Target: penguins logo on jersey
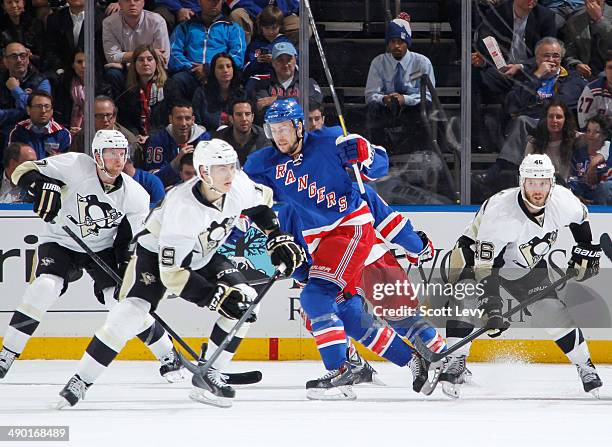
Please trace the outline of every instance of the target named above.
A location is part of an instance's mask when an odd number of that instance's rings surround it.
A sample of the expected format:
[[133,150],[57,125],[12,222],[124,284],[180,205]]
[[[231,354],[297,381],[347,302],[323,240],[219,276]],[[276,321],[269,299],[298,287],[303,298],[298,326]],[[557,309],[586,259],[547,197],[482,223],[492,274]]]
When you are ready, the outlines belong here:
[[43,266],[47,267],[54,263],[55,261],[53,258],[45,257],[40,260],[40,264]]
[[105,202],[100,202],[96,195],[92,195],[82,196],[77,193],[77,205],[79,213],[78,220],[70,215],[66,216],[69,220],[80,228],[82,237],[86,237],[91,234],[98,236],[100,229],[109,229],[119,225],[118,221],[124,214],[118,211],[109,204]]
[[204,254],[214,250],[223,242],[234,226],[234,223],[237,217],[227,217],[220,223],[213,221],[210,227],[199,235],[199,238],[202,248]]
[[141,277],[140,282],[144,283],[147,287],[148,286],[156,282],[156,277],[152,274],[148,272],[143,272],[142,274],[141,272]]
[[558,230],[556,230],[546,234],[543,238],[536,237],[532,238],[529,242],[519,245],[519,250],[526,262],[525,266],[515,260],[514,262],[519,266],[523,268],[531,268],[538,264],[550,250],[557,238]]

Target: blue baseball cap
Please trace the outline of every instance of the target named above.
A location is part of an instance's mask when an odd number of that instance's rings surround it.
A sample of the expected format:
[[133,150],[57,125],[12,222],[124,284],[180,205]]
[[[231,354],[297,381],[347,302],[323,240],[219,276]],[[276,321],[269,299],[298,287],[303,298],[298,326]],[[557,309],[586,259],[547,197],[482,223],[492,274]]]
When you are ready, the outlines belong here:
[[272,49],[272,58],[275,59],[281,55],[286,54],[292,56],[297,56],[297,52],[293,44],[289,42],[279,42],[274,45]]

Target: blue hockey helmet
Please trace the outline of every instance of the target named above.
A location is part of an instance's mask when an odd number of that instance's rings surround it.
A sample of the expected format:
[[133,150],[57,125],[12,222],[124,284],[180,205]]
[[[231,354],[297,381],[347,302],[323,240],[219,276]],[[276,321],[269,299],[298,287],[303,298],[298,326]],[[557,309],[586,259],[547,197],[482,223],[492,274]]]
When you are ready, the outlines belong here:
[[267,138],[272,139],[272,135],[269,124],[277,123],[287,121],[291,121],[296,128],[298,122],[304,122],[304,113],[300,105],[295,98],[284,99],[276,100],[267,110],[264,117],[264,128]]

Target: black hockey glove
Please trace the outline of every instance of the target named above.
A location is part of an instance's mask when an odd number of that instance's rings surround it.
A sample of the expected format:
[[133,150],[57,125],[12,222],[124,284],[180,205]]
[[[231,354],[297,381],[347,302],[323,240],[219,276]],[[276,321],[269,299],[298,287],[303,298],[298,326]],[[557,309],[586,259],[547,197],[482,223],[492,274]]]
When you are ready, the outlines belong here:
[[286,271],[283,273],[287,276],[291,276],[295,270],[297,268],[305,261],[305,254],[303,250],[295,241],[293,236],[277,229],[270,233],[266,245],[267,252],[270,256],[272,264],[276,267],[279,267],[283,263],[286,267]]
[[249,307],[252,301],[248,295],[239,289],[219,283],[210,303],[208,306],[210,310],[217,311],[222,315],[230,319],[240,319],[245,312]]
[[576,275],[575,277],[577,281],[582,282],[598,274],[599,272],[599,264],[602,252],[601,249],[600,244],[578,243],[572,250],[570,259],[568,263],[568,273],[572,270],[574,270]]
[[56,218],[61,208],[61,186],[49,179],[42,179],[35,182],[31,191],[30,192],[34,197],[34,203],[33,210],[46,222],[51,222]]
[[496,295],[489,295],[485,294],[478,298],[478,303],[479,309],[483,310],[483,317],[486,321],[484,327],[488,329],[487,334],[489,337],[494,338],[499,337],[503,332],[509,328],[510,324],[508,321],[504,321],[502,317],[503,302],[500,296]]

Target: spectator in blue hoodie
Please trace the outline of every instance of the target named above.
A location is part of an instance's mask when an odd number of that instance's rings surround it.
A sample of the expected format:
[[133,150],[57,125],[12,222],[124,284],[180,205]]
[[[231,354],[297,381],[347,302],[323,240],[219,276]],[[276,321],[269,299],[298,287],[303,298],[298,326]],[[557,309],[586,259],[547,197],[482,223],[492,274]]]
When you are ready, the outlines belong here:
[[168,32],[171,33],[177,24],[185,22],[189,20],[201,12],[200,4],[198,0],[157,0],[154,11],[162,16],[166,22],[168,28]]
[[256,19],[263,9],[269,6],[276,6],[283,12],[283,19],[281,32],[287,36],[292,42],[297,45],[299,37],[299,0],[226,0],[228,5],[232,8],[230,15],[230,19],[240,25],[244,30],[246,34],[246,42],[250,43],[252,38]]
[[203,126],[196,124],[191,103],[183,101],[173,104],[169,118],[170,123],[167,128],[159,131],[150,136],[146,142],[143,157],[143,165],[138,167],[154,174],[160,178],[165,187],[173,185],[180,180],[179,175],[180,162],[183,156],[193,152],[198,142],[211,139],[210,135]]
[[174,29],[171,38],[171,52],[169,64],[169,69],[172,74],[172,87],[168,86],[170,102],[175,102],[179,97],[185,100],[191,99],[196,89],[206,81],[211,61],[216,54],[223,52],[230,54],[238,68],[242,70],[246,49],[245,34],[240,26],[230,21],[222,15],[222,0],[200,0],[201,13],[188,21],[181,24]]
[[280,33],[284,17],[282,12],[277,6],[268,6],[257,16],[257,33],[247,48],[247,52],[243,74],[245,83],[249,82],[249,78],[254,77],[260,78],[265,76],[269,76],[273,73],[272,60],[272,49],[275,44],[279,42],[289,42],[289,39],[284,35]]

